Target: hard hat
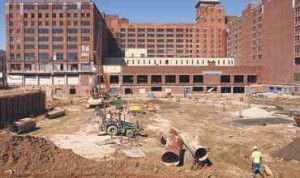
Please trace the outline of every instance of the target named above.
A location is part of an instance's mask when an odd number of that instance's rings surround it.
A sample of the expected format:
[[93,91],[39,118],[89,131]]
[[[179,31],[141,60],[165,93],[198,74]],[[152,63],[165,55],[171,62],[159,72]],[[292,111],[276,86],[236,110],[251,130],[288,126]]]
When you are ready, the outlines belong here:
[[258,150],[258,148],[259,147],[255,146],[254,145],[253,150]]

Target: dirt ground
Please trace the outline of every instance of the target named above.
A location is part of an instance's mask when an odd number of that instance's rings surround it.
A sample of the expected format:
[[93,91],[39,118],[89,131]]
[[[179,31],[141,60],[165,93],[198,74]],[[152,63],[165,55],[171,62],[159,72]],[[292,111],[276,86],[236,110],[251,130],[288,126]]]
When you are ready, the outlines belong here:
[[[203,95],[198,97],[177,99],[169,98],[152,101],[159,108],[156,112],[133,116],[131,115],[126,116],[127,121],[138,122],[148,133],[148,137],[139,137],[135,139],[119,138],[121,137],[98,136],[98,123],[92,118],[94,109],[86,109],[84,102],[76,102],[72,105],[63,106],[68,111],[66,116],[51,120],[44,119],[42,115],[36,119],[38,123],[38,129],[28,134],[18,137],[5,133],[0,134],[0,176],[13,177],[125,177],[211,177],[234,178],[249,177],[251,172],[250,167],[250,157],[253,145],[257,145],[263,155],[263,161],[272,171],[276,178],[295,178],[300,176],[299,147],[300,149],[299,134],[300,128],[295,126],[292,118],[289,114],[291,109],[295,110],[300,107],[299,98],[273,97],[252,97],[244,95]],[[178,167],[168,167],[161,163],[161,158],[164,148],[159,142],[161,132],[166,130],[170,127],[187,134],[208,148],[210,161],[214,164],[210,167],[199,170],[191,170],[193,159],[189,152],[185,152],[183,165]],[[142,99],[130,99],[130,103],[147,103]],[[261,117],[257,108],[263,110]]]

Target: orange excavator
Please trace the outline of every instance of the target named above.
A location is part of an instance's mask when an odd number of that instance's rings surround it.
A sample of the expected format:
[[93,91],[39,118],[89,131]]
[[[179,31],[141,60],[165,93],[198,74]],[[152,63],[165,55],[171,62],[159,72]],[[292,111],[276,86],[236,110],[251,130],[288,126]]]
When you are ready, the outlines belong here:
[[108,79],[108,77],[104,70],[104,66],[102,64],[99,71],[99,75],[100,79],[97,84],[94,85],[90,92],[90,95],[88,99],[88,103],[87,107],[99,106],[106,107],[111,102],[110,97],[110,85]]

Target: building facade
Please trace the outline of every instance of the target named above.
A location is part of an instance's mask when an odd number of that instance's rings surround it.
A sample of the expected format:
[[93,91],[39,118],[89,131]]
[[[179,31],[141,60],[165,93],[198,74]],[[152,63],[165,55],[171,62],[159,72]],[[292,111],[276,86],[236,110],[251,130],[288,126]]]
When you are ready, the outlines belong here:
[[45,1],[39,0],[7,0],[6,7],[7,41],[6,45],[7,49],[7,61],[8,81],[10,84],[23,85],[40,85],[54,94],[59,95],[74,94],[79,95],[83,95],[95,82],[98,69],[102,62],[106,47],[106,35],[104,18],[96,7],[95,3],[89,0],[62,1],[50,0]]
[[106,21],[116,40],[123,52],[126,48],[143,48],[147,49],[148,55],[150,57],[201,57],[205,58],[224,57],[226,52],[225,35],[224,31],[225,29],[225,7],[217,0],[208,0],[204,1],[199,1],[196,6],[196,22],[194,23],[131,23],[126,19],[122,19],[115,16],[107,16]]
[[6,87],[7,84],[6,79],[7,81],[6,74],[6,56],[5,51],[0,50],[0,88],[2,88]]
[[[298,69],[297,62],[297,57],[300,50],[298,37],[297,36],[300,28],[297,27],[298,22],[297,15],[300,12],[296,10],[299,3],[297,0],[265,0],[260,3],[249,4],[243,13],[239,20],[227,24],[227,45],[227,54],[231,57],[235,57],[237,64],[251,66],[261,66],[262,69],[260,74],[261,78],[261,83],[266,84],[271,84],[286,85],[295,84],[295,80],[299,76],[295,70]],[[239,40],[236,40],[236,36]]]
[[296,0],[293,2],[294,8],[294,51],[295,55],[294,64],[294,82],[299,83],[300,83],[300,0]]

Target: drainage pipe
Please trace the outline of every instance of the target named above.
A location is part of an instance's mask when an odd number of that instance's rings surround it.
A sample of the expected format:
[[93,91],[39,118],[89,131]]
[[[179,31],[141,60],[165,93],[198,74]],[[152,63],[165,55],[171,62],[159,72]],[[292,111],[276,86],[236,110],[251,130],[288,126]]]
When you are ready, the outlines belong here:
[[180,137],[183,141],[184,145],[190,153],[191,153],[195,160],[196,161],[201,165],[206,165],[210,166],[211,164],[211,163],[208,157],[208,152],[206,148],[200,143],[199,139],[193,139],[189,134],[185,133],[180,133]]
[[51,111],[45,114],[45,117],[49,119],[53,119],[59,117],[64,116],[66,113],[65,109],[58,109]]
[[175,166],[179,165],[181,158],[181,154],[183,146],[183,142],[181,138],[178,135],[177,131],[175,129],[171,129],[164,133],[163,132],[161,139],[161,143],[165,146],[165,150],[161,158],[162,162],[166,165],[171,166]]
[[23,119],[19,121],[15,122],[9,126],[9,131],[13,133],[19,134],[27,131],[33,130],[36,126],[36,122],[33,120],[29,118],[25,118],[27,119]]

